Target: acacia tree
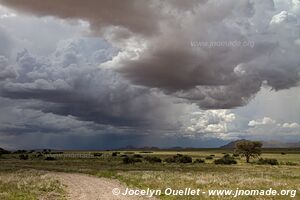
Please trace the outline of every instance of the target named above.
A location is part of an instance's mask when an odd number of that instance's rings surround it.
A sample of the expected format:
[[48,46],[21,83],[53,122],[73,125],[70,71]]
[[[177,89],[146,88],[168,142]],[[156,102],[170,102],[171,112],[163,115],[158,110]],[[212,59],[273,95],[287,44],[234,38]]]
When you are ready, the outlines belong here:
[[249,163],[250,157],[255,158],[261,155],[261,151],[262,143],[258,141],[240,141],[235,144],[236,152],[240,154],[246,158],[246,162]]

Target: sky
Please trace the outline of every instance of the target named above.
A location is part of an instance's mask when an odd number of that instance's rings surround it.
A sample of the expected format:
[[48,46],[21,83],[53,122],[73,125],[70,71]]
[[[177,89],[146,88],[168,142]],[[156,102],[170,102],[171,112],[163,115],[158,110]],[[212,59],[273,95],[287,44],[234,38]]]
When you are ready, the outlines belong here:
[[187,147],[217,147],[234,140],[242,139],[293,142],[300,141],[300,1],[296,0],[171,0],[100,0],[0,0],[0,147],[11,149],[36,149],[41,148],[64,149],[110,149],[128,146]]

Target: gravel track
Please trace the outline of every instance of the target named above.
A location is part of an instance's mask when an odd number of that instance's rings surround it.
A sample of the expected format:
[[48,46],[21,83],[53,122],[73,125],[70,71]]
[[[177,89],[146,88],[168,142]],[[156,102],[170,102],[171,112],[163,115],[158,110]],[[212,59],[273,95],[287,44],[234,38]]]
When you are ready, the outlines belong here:
[[144,197],[140,196],[121,196],[123,195],[116,196],[112,194],[112,190],[117,187],[121,192],[125,191],[126,187],[122,184],[119,181],[105,178],[100,178],[82,174],[60,173],[49,173],[49,176],[55,179],[60,181],[62,184],[66,186],[67,195],[67,199],[72,200],[142,200],[149,199],[154,200],[155,198]]

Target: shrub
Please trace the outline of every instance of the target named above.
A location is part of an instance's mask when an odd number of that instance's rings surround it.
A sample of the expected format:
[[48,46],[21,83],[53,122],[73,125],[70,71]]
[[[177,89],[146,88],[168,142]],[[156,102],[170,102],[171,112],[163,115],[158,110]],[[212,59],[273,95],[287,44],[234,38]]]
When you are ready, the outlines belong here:
[[281,155],[286,155],[286,153],[285,152],[281,152]]
[[22,160],[28,160],[29,156],[24,154],[20,154],[22,155],[19,155],[19,159]]
[[104,154],[100,153],[93,153],[93,156],[96,157],[100,157]]
[[196,163],[205,163],[205,160],[203,159],[197,159],[193,162]]
[[2,149],[1,147],[0,149],[0,158],[1,158],[3,154],[10,154],[12,152]]
[[36,157],[40,158],[38,157],[43,157],[43,154],[39,152],[36,156]]
[[192,157],[185,155],[184,156],[180,156],[178,159],[178,162],[181,163],[192,163]]
[[121,153],[119,152],[113,152],[112,155],[114,157],[118,155],[119,154]]
[[164,160],[164,161],[168,163],[175,163],[176,162],[174,158],[175,157],[169,157]]
[[172,157],[169,157],[165,159],[165,162],[170,163],[175,163],[173,162],[180,163],[192,163],[192,157],[186,155],[178,154]]
[[257,164],[265,165],[269,164],[270,165],[278,165],[279,164],[277,160],[278,159],[271,159],[265,158],[267,159],[260,158],[257,162]]
[[293,166],[297,166],[298,164],[294,162],[289,162],[289,161],[284,164],[286,165]]
[[135,158],[142,158],[144,157],[139,154],[136,154],[132,156]]
[[134,161],[135,163],[140,162],[142,162],[142,160],[137,158],[135,158]]
[[0,148],[0,154],[10,154],[11,152],[6,150],[2,148]]
[[134,159],[129,157],[124,157],[123,159],[123,163],[126,164],[130,164],[134,163]]
[[237,153],[234,153],[233,155],[234,157],[238,157],[241,156]]
[[212,154],[209,156],[213,157],[216,155]]
[[145,160],[151,163],[160,163],[163,161],[158,157],[152,156],[149,156],[145,157]]
[[142,160],[137,158],[129,157],[124,157],[123,159],[123,163],[126,164],[133,164],[138,162],[142,162]]
[[124,154],[124,155],[119,156],[121,157],[128,157],[128,155]]
[[208,156],[204,158],[208,160],[210,160],[214,158],[212,156]]
[[237,164],[236,159],[235,161],[234,157],[231,156],[227,154],[228,155],[223,156],[223,157],[214,161],[215,164],[222,164],[226,165]]
[[51,149],[44,149],[43,152],[45,154],[50,154],[51,153]]
[[50,161],[57,160],[53,157],[48,156],[48,157],[45,158],[45,160]]
[[142,151],[139,153],[154,153],[151,151]]
[[13,153],[19,154],[23,154],[28,152],[25,150],[18,150]]

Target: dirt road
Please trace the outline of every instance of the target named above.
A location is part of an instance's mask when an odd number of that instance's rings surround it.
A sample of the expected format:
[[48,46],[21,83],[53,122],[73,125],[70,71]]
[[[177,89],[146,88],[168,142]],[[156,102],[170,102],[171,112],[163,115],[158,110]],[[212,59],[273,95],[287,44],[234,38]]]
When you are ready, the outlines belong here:
[[125,192],[126,186],[125,186],[116,180],[114,180],[103,178],[99,178],[87,175],[81,174],[57,173],[50,173],[49,176],[60,181],[65,185],[68,194],[67,198],[71,200],[146,200],[144,199],[150,200],[154,200],[155,198],[144,197],[138,196],[125,196],[119,195],[117,196],[112,194],[112,190],[117,187],[121,192]]

